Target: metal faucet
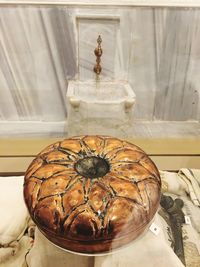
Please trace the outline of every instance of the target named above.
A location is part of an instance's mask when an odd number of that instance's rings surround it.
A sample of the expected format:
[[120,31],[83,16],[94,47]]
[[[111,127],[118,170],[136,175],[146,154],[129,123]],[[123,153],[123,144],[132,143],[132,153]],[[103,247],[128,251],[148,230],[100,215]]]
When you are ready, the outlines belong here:
[[102,39],[100,35],[99,35],[97,39],[98,46],[95,48],[94,53],[96,57],[96,64],[93,69],[96,74],[99,75],[101,72],[102,68],[100,64],[101,60],[101,58],[103,51],[101,47]]

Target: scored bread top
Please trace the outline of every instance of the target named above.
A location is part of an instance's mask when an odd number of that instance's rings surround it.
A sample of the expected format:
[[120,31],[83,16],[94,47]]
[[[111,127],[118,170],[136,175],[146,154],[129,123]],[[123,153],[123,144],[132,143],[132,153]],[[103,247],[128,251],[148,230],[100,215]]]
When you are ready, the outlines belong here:
[[47,231],[48,235],[53,235],[69,240],[93,242],[104,240],[110,240],[128,235],[130,235],[150,222],[154,215],[159,204],[161,183],[159,173],[155,165],[145,152],[138,147],[130,143],[115,138],[102,136],[82,136],[66,139],[51,145],[44,149],[33,161],[25,173],[24,190],[24,198],[30,214],[33,220],[42,231]]

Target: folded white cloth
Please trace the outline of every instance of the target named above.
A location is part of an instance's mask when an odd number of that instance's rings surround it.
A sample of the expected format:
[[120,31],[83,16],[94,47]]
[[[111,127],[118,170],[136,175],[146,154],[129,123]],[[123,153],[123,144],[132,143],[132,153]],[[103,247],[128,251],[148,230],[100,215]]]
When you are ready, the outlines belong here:
[[159,170],[160,174],[162,183],[162,191],[165,192],[171,193],[177,195],[185,195],[187,188],[187,186],[184,181],[182,181],[176,172],[160,171]]
[[[22,236],[19,241],[20,242],[16,242],[17,244],[17,251],[16,249],[11,247],[5,248],[1,248],[0,251],[0,267],[26,267],[25,261],[25,257],[28,252],[32,246],[32,238],[31,238],[28,236]],[[40,267],[42,267],[41,265]]]
[[183,168],[182,170],[181,168],[178,174],[181,179],[187,184],[188,189],[187,191],[190,195],[191,199],[195,205],[200,206],[200,170],[190,169]]
[[18,176],[16,177],[0,177],[0,233],[0,267],[21,267],[24,260],[24,256],[32,245],[32,239],[27,236],[23,236],[24,232],[27,227],[29,219],[28,212],[24,203],[23,196],[23,176]]
[[163,191],[164,191],[181,196],[187,195],[185,194],[188,193],[194,205],[199,206],[200,206],[200,170],[195,169],[191,169],[181,168],[178,173],[173,172],[161,171],[160,172],[161,178],[163,185],[162,184]]
[[27,263],[28,267],[82,267],[93,267],[94,259],[93,257],[86,256],[82,256],[67,252],[59,248],[54,245],[40,233],[40,232],[36,227],[35,235],[35,239],[34,244],[32,248],[28,254],[26,258]]
[[0,177],[0,219],[1,217],[0,224],[0,245],[5,246],[12,242],[20,238],[20,236],[23,232],[27,226],[27,224],[29,217],[28,212],[24,203],[23,194],[23,176],[16,176],[14,177]]
[[[192,227],[194,228],[199,235],[199,240],[200,238],[200,211],[199,207],[195,206],[192,201],[191,201],[189,197],[181,196],[179,197],[184,201],[184,205],[183,210],[185,215],[189,216],[189,219],[190,217]],[[200,246],[200,239],[199,241],[199,248]],[[199,252],[200,254],[200,249]]]
[[200,187],[200,169],[191,169],[192,172]]

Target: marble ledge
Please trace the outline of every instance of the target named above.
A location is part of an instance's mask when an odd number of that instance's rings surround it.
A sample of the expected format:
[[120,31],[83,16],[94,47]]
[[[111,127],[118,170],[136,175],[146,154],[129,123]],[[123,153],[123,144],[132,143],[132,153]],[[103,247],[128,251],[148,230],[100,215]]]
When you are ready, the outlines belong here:
[[200,0],[148,0],[122,0],[124,1],[118,0],[98,0],[94,1],[88,0],[68,0],[70,1],[64,0],[39,0],[41,1],[35,0],[0,0],[0,5],[36,5],[47,5],[47,6],[51,5],[76,6],[126,6],[141,6],[173,7],[200,7]]
[[[185,121],[181,122],[177,121],[176,122],[158,121],[139,121],[134,121],[132,126],[129,130],[124,138],[135,138],[133,137],[142,138],[200,138],[200,122],[192,121]],[[45,137],[60,138],[64,138],[68,136],[67,131],[67,122],[65,121],[52,122],[34,121],[23,121],[19,122],[15,121],[0,121],[0,138],[11,137],[11,138],[20,137]]]

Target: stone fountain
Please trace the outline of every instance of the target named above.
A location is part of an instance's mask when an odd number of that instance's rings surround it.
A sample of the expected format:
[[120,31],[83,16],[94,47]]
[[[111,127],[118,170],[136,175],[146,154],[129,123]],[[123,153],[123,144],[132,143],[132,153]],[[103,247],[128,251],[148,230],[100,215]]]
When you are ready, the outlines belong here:
[[127,81],[120,81],[116,80],[110,81],[101,79],[100,74],[103,68],[101,66],[101,57],[103,53],[101,45],[102,40],[100,34],[97,39],[98,44],[94,51],[96,58],[96,63],[94,67],[95,79],[83,81],[77,80],[72,80],[68,82],[67,100],[68,122],[68,133],[70,136],[86,134],[97,134],[112,135],[120,137],[126,137],[128,129],[130,128],[133,122],[133,113],[135,101],[135,93]]

